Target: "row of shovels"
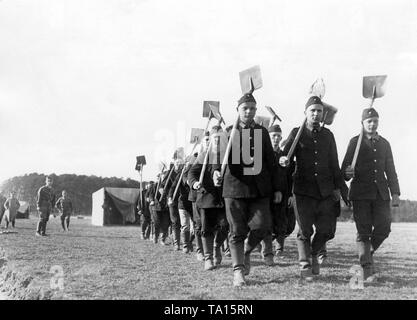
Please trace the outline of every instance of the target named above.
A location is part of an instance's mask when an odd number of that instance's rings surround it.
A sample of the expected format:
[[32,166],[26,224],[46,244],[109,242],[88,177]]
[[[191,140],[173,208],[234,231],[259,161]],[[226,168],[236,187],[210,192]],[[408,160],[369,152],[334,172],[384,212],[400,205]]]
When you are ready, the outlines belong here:
[[[196,128],[192,128],[190,142],[194,145],[189,155],[185,157],[186,161],[181,172],[179,180],[173,195],[174,200],[185,171],[187,162],[189,162],[197,145],[201,142],[205,132],[206,132],[212,119],[216,119],[218,127],[225,123],[220,111],[220,101],[203,101],[203,118],[207,118],[207,123],[205,129]],[[373,106],[375,99],[385,96],[387,75],[379,75],[377,76],[367,76],[363,77],[363,88],[362,93],[363,97],[370,100],[369,107]],[[239,75],[242,94],[251,93],[263,86],[261,74],[259,65],[254,67],[241,71]],[[228,142],[222,162],[220,176],[223,177],[231,149],[233,139],[236,133],[239,122],[239,114],[233,124]],[[306,118],[304,118],[287,155],[280,158],[279,162],[281,166],[287,166],[294,153],[306,122]],[[265,106],[271,117],[256,116],[255,121],[259,124],[267,128],[275,123],[275,121],[282,121],[273,108],[269,106]],[[338,109],[333,106],[323,101],[323,115],[322,126],[332,124]],[[322,100],[325,94],[325,87],[323,79],[317,79],[310,88],[309,93],[310,96],[317,96]],[[142,204],[142,177],[143,167],[146,163],[145,156],[137,156],[135,169],[140,173],[140,195]],[[199,184],[201,185],[208,162],[208,156],[212,147],[213,139],[210,139],[209,145],[206,149],[204,157],[202,170],[199,179]],[[351,167],[355,168],[358,155],[363,137],[363,127],[361,129],[359,137],[352,162]],[[162,179],[162,175],[167,165],[163,163],[160,171],[156,190],[158,192]],[[176,157],[181,157],[180,154],[184,155],[184,148],[178,148],[175,153]],[[165,194],[168,183],[165,183],[165,187],[160,194],[159,201],[161,201],[164,194]],[[174,167],[171,163],[171,167],[166,181],[170,180]]]

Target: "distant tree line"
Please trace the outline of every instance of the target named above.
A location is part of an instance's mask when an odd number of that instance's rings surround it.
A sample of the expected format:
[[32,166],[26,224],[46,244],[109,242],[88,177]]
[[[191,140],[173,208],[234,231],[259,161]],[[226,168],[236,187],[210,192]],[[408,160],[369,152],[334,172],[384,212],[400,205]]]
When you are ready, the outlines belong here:
[[[54,181],[53,188],[57,198],[61,195],[62,190],[66,190],[72,200],[77,214],[91,215],[92,198],[91,194],[103,187],[126,187],[139,188],[139,182],[131,179],[123,179],[115,177],[103,177],[69,174],[58,175],[52,174]],[[21,176],[11,178],[3,182],[0,186],[3,195],[7,197],[12,190],[16,191],[18,199],[29,202],[32,210],[36,210],[36,199],[38,189],[44,184],[46,175],[44,174],[32,173]],[[417,201],[405,200],[401,200],[399,208],[392,208],[392,216],[393,222],[417,222]],[[353,211],[342,203],[341,214],[339,220],[344,221],[353,220]]]
[[[417,222],[417,201],[405,200],[400,200],[400,203],[399,207],[391,207],[391,214],[393,222]],[[353,221],[353,210],[342,203],[341,214],[338,220],[345,221],[349,221],[349,220]]]
[[[88,176],[84,175],[66,174],[61,175],[51,174],[54,180],[53,185],[53,189],[57,200],[64,188],[73,202],[76,214],[91,215],[92,209],[92,193],[104,187],[122,187],[139,188],[140,183],[132,179],[123,179],[115,177],[99,177],[92,175]],[[11,190],[15,191],[19,200],[29,202],[32,211],[36,211],[37,190],[45,184],[46,174],[30,173],[23,176],[19,176],[11,178],[3,182],[0,186],[1,193],[7,198]]]

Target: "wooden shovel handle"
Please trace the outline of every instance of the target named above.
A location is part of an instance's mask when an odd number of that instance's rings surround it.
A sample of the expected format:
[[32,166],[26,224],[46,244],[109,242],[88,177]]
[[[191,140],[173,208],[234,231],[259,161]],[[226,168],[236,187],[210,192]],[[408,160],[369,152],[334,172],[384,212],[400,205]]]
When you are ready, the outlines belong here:
[[174,165],[171,169],[166,181],[166,182],[160,197],[159,200],[160,202],[162,199],[164,194],[165,194],[167,186],[171,176],[174,169]]
[[185,163],[181,173],[179,180],[174,191],[173,197],[172,199],[174,200],[178,191],[180,183],[181,183],[183,175],[184,175],[186,165]]
[[200,186],[202,185],[204,174],[207,166],[209,153],[210,153],[212,143],[212,139],[210,139],[209,145],[206,152],[203,162],[203,164],[199,179],[199,182]]
[[353,158],[351,165],[352,168],[354,169],[356,165],[357,160],[360,147],[363,137],[363,130],[362,128],[358,139]]
[[306,118],[305,117],[300,127],[297,132],[296,136],[295,137],[288,153],[287,156],[288,159],[292,159],[290,158],[292,157],[296,147],[300,138],[306,122]]
[[229,139],[225,153],[222,163],[221,170],[221,177],[223,177],[227,164],[231,148],[235,133],[237,129],[237,126],[239,122],[240,116],[239,118],[239,114],[234,124],[233,125]]

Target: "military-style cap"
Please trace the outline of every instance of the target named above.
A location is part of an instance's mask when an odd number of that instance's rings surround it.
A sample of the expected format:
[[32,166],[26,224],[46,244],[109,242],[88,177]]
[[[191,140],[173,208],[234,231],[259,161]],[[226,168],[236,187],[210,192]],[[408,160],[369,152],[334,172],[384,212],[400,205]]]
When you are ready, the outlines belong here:
[[238,101],[238,106],[239,106],[244,103],[247,102],[251,102],[256,103],[256,101],[252,94],[251,93],[247,93],[243,95]]
[[311,96],[308,100],[305,106],[305,108],[306,110],[309,106],[317,104],[319,105],[323,105],[322,101],[321,100],[318,96]]
[[211,134],[215,133],[219,133],[217,132],[222,131],[222,127],[218,125],[216,125],[211,128],[211,132],[210,132]]
[[378,113],[375,109],[371,107],[372,108],[366,108],[363,110],[362,117],[362,121],[363,121],[369,118],[375,117],[379,118],[379,114]]
[[275,125],[274,125],[268,128],[268,132],[270,133],[277,132],[281,133],[282,132],[281,127],[277,124]]

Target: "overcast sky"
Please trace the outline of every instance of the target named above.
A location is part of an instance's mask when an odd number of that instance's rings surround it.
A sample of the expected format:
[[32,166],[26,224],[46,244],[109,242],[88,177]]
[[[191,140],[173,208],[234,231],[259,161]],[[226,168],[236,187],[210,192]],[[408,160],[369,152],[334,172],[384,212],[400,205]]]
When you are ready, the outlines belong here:
[[309,86],[318,77],[322,77],[326,85],[326,94],[323,100],[337,107],[339,111],[330,129],[334,132],[341,162],[350,138],[359,133],[361,112],[368,102],[362,96],[362,76],[388,74],[387,95],[375,101],[375,107],[380,113],[380,134],[390,141],[402,190],[402,198],[417,200],[417,124],[417,2],[412,0],[372,1],[272,1],[120,0],[24,0],[0,0],[0,124],[1,150],[0,180],[31,172],[63,174],[67,173],[138,178],[138,173],[134,169],[136,155],[145,155],[148,163],[144,170],[144,179],[153,179],[157,171],[157,160],[169,157],[179,145],[187,147],[190,127],[204,128],[206,122],[202,117],[202,100],[218,100],[227,124],[231,124],[236,115],[236,102],[241,96],[238,71],[260,64],[264,87],[255,92],[259,115],[268,115],[264,105],[273,106],[283,120],[282,125],[285,137],[291,128],[301,123]]

